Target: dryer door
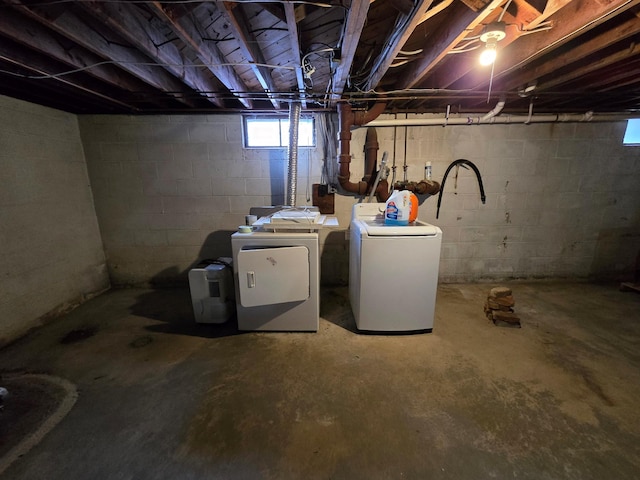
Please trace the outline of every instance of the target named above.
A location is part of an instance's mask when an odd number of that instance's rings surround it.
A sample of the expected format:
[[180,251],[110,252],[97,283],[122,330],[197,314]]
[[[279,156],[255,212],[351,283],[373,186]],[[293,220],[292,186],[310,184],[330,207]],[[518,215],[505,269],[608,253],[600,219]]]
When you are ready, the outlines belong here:
[[249,307],[299,301],[306,300],[309,296],[309,250],[303,246],[248,249],[243,249],[238,253],[237,264],[240,302],[242,306]]

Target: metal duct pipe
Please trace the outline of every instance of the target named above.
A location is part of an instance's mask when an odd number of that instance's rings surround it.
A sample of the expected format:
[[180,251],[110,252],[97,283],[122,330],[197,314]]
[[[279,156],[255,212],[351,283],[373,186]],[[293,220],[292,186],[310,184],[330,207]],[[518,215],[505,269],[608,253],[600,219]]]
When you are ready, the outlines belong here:
[[637,115],[595,114],[591,111],[584,114],[559,114],[537,115],[530,116],[526,115],[507,115],[495,116],[483,121],[483,117],[476,114],[462,114],[458,117],[417,118],[405,119],[386,119],[374,120],[362,125],[368,127],[417,126],[441,126],[458,125],[499,124],[553,123],[564,122],[597,122],[620,121],[627,120],[630,118],[637,118]]
[[300,102],[291,102],[289,114],[289,140],[288,155],[287,178],[287,184],[285,204],[292,207],[296,207],[297,164],[298,166],[298,143],[299,125],[301,106]]

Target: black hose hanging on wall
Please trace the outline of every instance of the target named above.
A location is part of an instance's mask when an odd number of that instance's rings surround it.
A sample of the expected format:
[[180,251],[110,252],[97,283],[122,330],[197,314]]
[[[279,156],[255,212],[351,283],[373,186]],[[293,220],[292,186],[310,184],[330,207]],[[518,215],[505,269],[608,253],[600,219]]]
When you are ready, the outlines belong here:
[[486,198],[483,186],[481,175],[477,167],[471,161],[464,159],[458,159],[451,163],[446,170],[442,181],[437,204],[437,209],[436,218],[438,218],[443,193],[447,176],[452,168],[458,165],[464,164],[468,165],[472,168],[475,173],[478,180],[481,198],[482,203],[485,204]]

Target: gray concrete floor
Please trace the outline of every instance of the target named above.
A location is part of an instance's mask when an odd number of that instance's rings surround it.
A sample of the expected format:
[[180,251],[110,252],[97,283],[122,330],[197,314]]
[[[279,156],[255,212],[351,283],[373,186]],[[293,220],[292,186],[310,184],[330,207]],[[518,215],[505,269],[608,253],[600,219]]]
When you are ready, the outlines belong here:
[[64,378],[78,386],[78,401],[68,415],[35,447],[7,470],[2,478],[21,479],[427,479],[640,479],[640,294],[619,292],[616,285],[512,282],[517,311],[522,319],[522,329],[496,327],[485,319],[482,306],[491,284],[441,285],[438,292],[435,329],[431,334],[387,336],[357,334],[349,308],[347,288],[324,289],[319,333],[238,333],[232,322],[222,326],[193,324],[188,290],[114,290],[99,297],[0,352],[2,371],[46,373]]

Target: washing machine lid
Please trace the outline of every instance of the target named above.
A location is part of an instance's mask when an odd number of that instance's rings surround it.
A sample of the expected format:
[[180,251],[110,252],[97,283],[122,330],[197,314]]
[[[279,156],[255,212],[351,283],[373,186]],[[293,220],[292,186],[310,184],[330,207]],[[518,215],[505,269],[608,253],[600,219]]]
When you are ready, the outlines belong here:
[[383,219],[379,218],[374,219],[361,219],[360,221],[364,224],[366,231],[369,236],[436,236],[439,230],[439,228],[433,225],[420,221],[416,221],[412,224],[404,226],[392,225],[386,225]]

